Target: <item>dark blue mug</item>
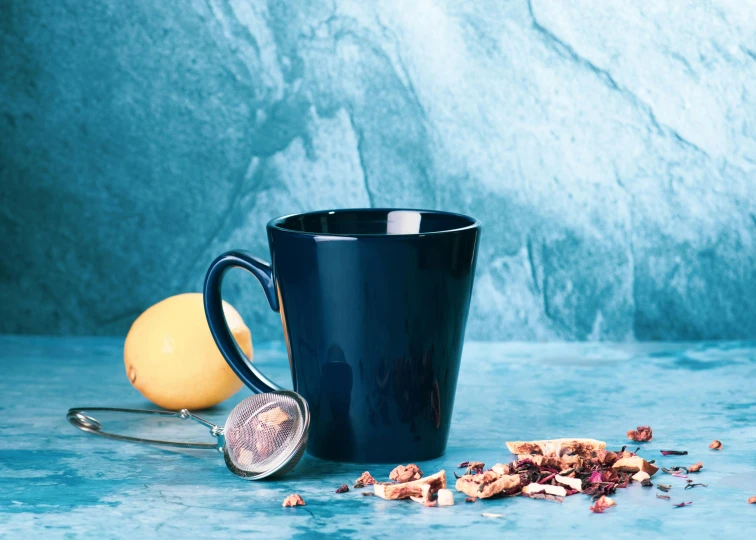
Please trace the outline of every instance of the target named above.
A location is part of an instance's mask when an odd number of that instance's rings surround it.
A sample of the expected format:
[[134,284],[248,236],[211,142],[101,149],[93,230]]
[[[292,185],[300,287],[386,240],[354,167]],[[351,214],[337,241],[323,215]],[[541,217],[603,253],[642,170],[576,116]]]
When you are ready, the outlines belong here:
[[249,363],[234,341],[224,319],[221,297],[221,283],[225,272],[234,267],[245,268],[261,282],[271,308],[280,312],[295,390],[307,400],[311,412],[308,451],[316,457],[335,461],[401,463],[432,459],[444,454],[449,431],[475,269],[480,225],[476,219],[459,214],[420,210],[360,209],[315,212],[281,217],[268,222],[267,229],[272,264],[268,264],[246,252],[235,250],[220,255],[208,269],[204,287],[205,310],[211,331],[222,354],[241,380],[257,393],[280,389]]

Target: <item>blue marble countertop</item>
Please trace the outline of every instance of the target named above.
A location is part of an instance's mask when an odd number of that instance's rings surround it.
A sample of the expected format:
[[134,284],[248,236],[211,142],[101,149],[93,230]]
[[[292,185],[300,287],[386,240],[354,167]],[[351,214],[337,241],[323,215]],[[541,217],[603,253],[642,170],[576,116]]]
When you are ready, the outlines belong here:
[[[511,460],[504,441],[570,436],[599,438],[615,449],[627,443],[624,432],[639,425],[651,424],[655,437],[638,452],[662,465],[688,465],[701,460],[705,468],[694,478],[709,485],[683,491],[685,480],[659,474],[653,480],[672,484],[671,501],[656,499],[656,489],[633,485],[616,493],[617,506],[602,514],[590,513],[588,496],[569,496],[562,504],[516,497],[465,504],[459,493],[454,507],[428,508],[412,502],[363,497],[357,489],[337,496],[334,489],[368,470],[378,479],[386,478],[392,466],[363,466],[319,461],[306,455],[296,470],[278,481],[248,482],[231,475],[220,456],[210,451],[176,451],[116,442],[81,433],[66,423],[64,414],[71,406],[150,406],[127,382],[122,363],[122,339],[0,338],[0,537],[78,536],[117,537],[190,535],[194,537],[257,534],[273,537],[445,535],[463,537],[509,533],[539,537],[593,537],[634,538],[642,535],[748,537],[756,530],[756,506],[745,502],[756,490],[756,344],[735,342],[692,344],[550,344],[470,343],[466,345],[448,450],[443,458],[420,464],[426,475],[445,468],[450,479],[458,461],[479,460],[490,465]],[[130,419],[113,419],[108,428],[138,430],[143,435],[203,440],[206,430],[170,418],[144,425]],[[281,383],[289,380],[283,345],[269,342],[256,346],[256,362]],[[247,391],[243,390],[224,404],[202,415],[220,423]],[[296,491],[307,501],[306,507],[282,508],[283,497]],[[688,457],[661,457],[661,448],[687,449]],[[706,447],[715,438],[725,445],[719,453]],[[674,509],[673,502],[692,501],[692,506]],[[502,518],[483,517],[484,512],[503,514]]]

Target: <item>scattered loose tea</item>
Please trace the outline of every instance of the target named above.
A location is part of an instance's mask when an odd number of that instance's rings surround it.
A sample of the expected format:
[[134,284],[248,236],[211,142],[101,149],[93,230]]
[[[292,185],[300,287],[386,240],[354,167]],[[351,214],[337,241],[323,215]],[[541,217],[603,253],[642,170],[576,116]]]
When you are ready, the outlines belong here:
[[287,496],[284,500],[282,505],[283,507],[304,506],[305,502],[299,494],[294,494]]
[[470,462],[468,461],[463,461],[457,465],[457,468],[467,468]]
[[641,481],[641,485],[644,487],[653,487],[654,484],[649,480],[651,479],[645,479]]
[[362,492],[362,496],[375,496],[375,493],[366,491],[364,492]]
[[588,508],[595,513],[602,513],[611,506],[615,506],[616,504],[612,499],[606,496],[602,496],[598,499],[597,499],[593,505]]
[[682,503],[672,505],[679,508],[687,506],[692,505],[692,502],[680,502]]
[[371,485],[376,484],[376,481],[368,471],[364,471],[359,478],[355,480],[354,488],[362,488],[367,485]]
[[679,466],[671,466],[673,467],[665,468],[667,467],[662,467],[662,471],[667,474],[673,474],[671,475],[680,474],[684,471],[686,474],[689,470],[685,467]]
[[401,483],[420,479],[424,474],[416,464],[410,464],[406,466],[400,465],[392,470],[389,476],[390,479]]
[[699,462],[695,464],[688,467],[688,472],[691,473],[698,472],[703,468],[703,464],[699,460]]
[[[466,503],[475,503],[477,500],[477,498],[475,497],[466,497],[465,500]],[[756,502],[756,497],[753,497],[754,501],[753,502]],[[749,502],[752,502],[750,499],[749,498]]]
[[754,497],[750,497],[747,502],[750,504],[756,504],[756,496],[752,496]]
[[338,488],[337,488],[335,492],[338,494],[348,492],[349,490],[349,488],[347,484],[343,484]]
[[504,514],[490,513],[482,513],[481,515],[482,517],[493,518],[499,518],[504,517]]
[[674,477],[686,479],[688,478],[688,476],[684,474],[680,473],[673,473],[672,476]]
[[721,450],[722,446],[723,446],[721,442],[718,440],[714,440],[709,446],[710,449],[717,450]]
[[648,426],[638,426],[636,430],[631,430],[627,431],[627,437],[632,440],[636,442],[646,442],[652,440],[652,429]]
[[656,497],[660,499],[670,500],[670,496],[666,495],[657,494]]
[[660,491],[668,492],[671,488],[673,486],[669,485],[661,484],[657,484],[657,489],[662,490]]
[[661,454],[665,456],[672,455],[687,455],[688,453],[687,451],[667,450],[660,450]]
[[690,483],[690,480],[689,482],[685,487],[684,489],[691,489],[697,486],[708,487],[707,484],[699,483]]

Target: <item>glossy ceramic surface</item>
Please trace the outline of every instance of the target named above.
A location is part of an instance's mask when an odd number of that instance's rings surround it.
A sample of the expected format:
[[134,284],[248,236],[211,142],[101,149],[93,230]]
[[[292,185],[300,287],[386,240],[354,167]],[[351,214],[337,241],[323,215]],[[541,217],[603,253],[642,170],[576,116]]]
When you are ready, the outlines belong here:
[[438,212],[370,209],[321,212],[280,218],[269,222],[268,232],[272,261],[271,266],[241,251],[229,252],[216,259],[208,272],[205,288],[207,317],[217,342],[230,364],[251,389],[265,391],[278,388],[243,360],[222,319],[220,285],[224,274],[230,267],[243,266],[261,280],[272,308],[280,312],[295,390],[308,401],[312,414],[308,452],[324,459],[359,462],[399,462],[438,458],[446,448],[474,274],[480,227],[478,221],[462,215]]

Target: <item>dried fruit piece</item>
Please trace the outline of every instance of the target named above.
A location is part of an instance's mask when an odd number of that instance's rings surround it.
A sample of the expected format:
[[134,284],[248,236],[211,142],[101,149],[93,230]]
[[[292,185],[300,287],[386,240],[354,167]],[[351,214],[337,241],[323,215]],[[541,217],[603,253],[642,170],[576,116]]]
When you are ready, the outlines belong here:
[[485,465],[483,462],[475,461],[469,461],[466,470],[466,474],[478,474],[483,472]]
[[747,502],[750,504],[756,504],[756,496],[752,496],[754,497],[750,497]]
[[721,450],[722,446],[723,446],[721,442],[718,440],[714,440],[709,446],[710,449],[717,450]]
[[406,466],[400,465],[393,469],[388,477],[392,480],[402,483],[420,479],[424,474],[416,464],[410,464]]
[[462,492],[471,497],[489,498],[511,489],[518,488],[521,484],[521,479],[519,474],[511,475],[502,475],[492,471],[487,471],[483,474],[465,475],[458,479],[455,486],[458,491]]
[[671,488],[673,486],[669,485],[661,484],[657,484],[657,489],[662,490],[660,491],[668,492]]
[[646,487],[653,487],[654,484],[649,480],[651,479],[645,479],[641,481],[641,486]]
[[692,502],[680,502],[682,503],[672,505],[679,508],[687,506],[692,505]]
[[608,508],[616,505],[616,503],[610,498],[606,496],[602,496],[595,501],[594,505],[589,507],[592,512],[597,513],[602,513]]
[[556,486],[545,484],[532,483],[522,488],[523,495],[529,495],[544,492],[556,496],[565,496],[566,492],[565,488],[561,486]]
[[299,494],[294,494],[287,496],[284,500],[282,505],[283,507],[304,506],[305,502]]
[[601,449],[605,449],[607,443],[593,439],[563,438],[559,439],[545,440],[525,442],[521,441],[513,442],[506,442],[506,446],[511,453],[519,455],[522,454],[532,454],[548,456],[551,455],[559,457],[565,454],[572,454],[587,458],[591,453]]
[[436,493],[439,489],[446,488],[446,475],[444,469],[435,474],[421,479],[405,483],[393,484],[374,484],[374,491],[375,495],[387,500],[393,500],[414,497],[419,497],[429,502],[431,495]]
[[498,463],[493,466],[491,470],[499,474],[506,475],[510,474],[511,472],[510,466],[505,464],[500,464]]
[[631,440],[638,442],[644,442],[652,440],[652,429],[648,426],[638,426],[636,430],[631,430],[627,431],[627,437]]
[[349,488],[347,484],[342,484],[335,492],[338,494],[348,492],[349,490]]
[[672,455],[687,455],[688,453],[687,451],[667,450],[660,450],[661,454],[665,456]]
[[688,467],[688,472],[692,473],[697,472],[698,472],[703,468],[703,464],[700,461],[695,464]]
[[660,469],[639,456],[632,456],[634,457],[623,458],[618,460],[613,464],[612,468],[617,471],[621,472],[636,473],[640,471],[646,472],[650,476],[652,476]]
[[578,478],[571,478],[560,475],[555,475],[554,480],[569,487],[573,490],[578,491],[582,491],[582,481]]
[[368,471],[364,471],[359,478],[355,480],[354,488],[361,488],[367,485],[371,485],[376,484],[376,481]]
[[631,476],[634,481],[642,482],[646,480],[650,479],[650,475],[646,472],[644,471],[640,471]]
[[457,468],[467,468],[469,464],[469,461],[463,461],[457,465]]
[[444,488],[437,491],[437,501],[439,506],[449,506],[454,505],[454,496],[452,491]]

